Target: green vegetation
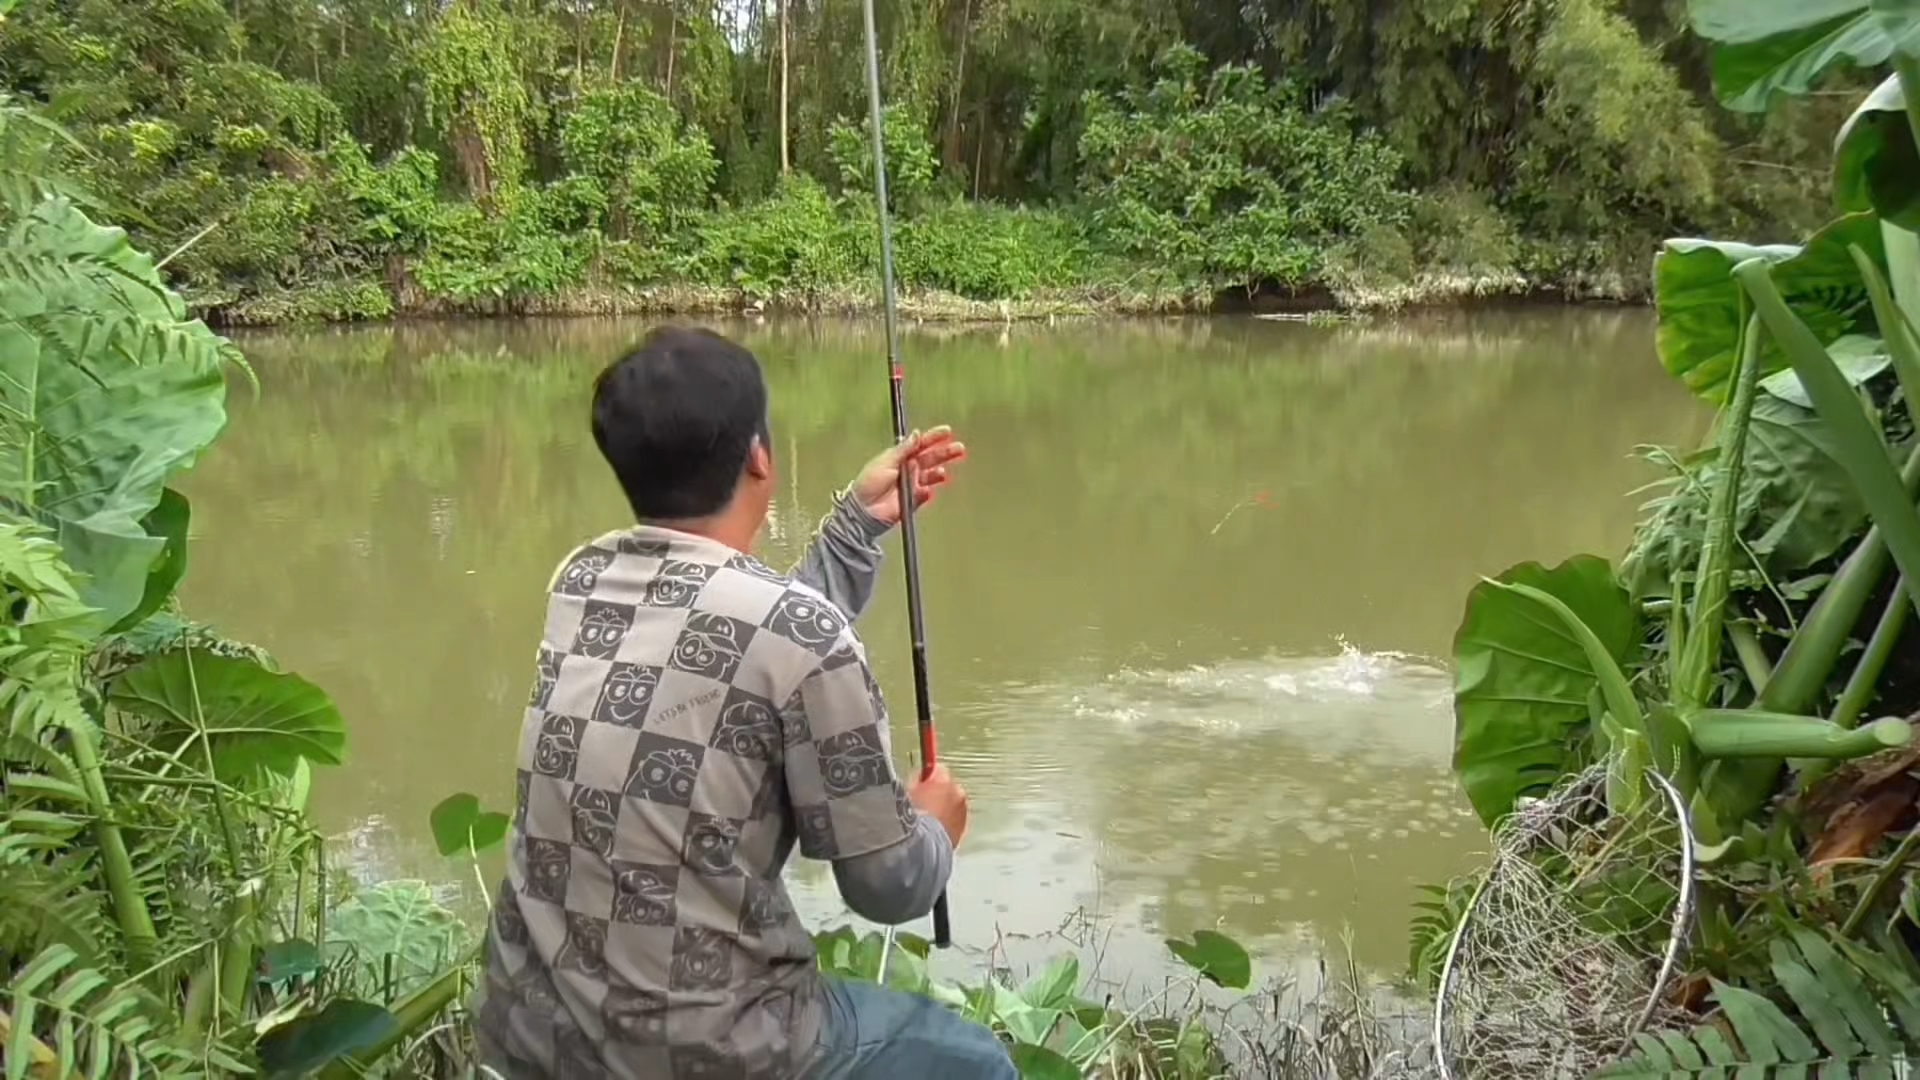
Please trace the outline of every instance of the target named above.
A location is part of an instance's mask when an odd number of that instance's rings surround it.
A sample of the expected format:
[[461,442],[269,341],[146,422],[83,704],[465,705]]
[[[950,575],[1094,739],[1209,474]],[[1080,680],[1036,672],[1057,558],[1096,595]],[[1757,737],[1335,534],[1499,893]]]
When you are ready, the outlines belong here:
[[329,873],[324,844],[304,814],[312,770],[344,761],[346,725],[326,693],[259,652],[182,618],[173,599],[188,566],[190,503],[171,486],[223,429],[228,375],[243,364],[231,344],[209,331],[161,281],[154,259],[85,214],[32,150],[61,135],[29,113],[0,109],[0,228],[7,236],[0,264],[0,679],[0,1027],[8,1079],[239,1073],[354,1075],[379,1057],[432,1051],[429,1022],[461,994],[470,935],[413,883],[357,888]]
[[[1087,0],[885,0],[879,6],[901,280],[913,312],[933,316],[1164,309],[1210,304],[1218,290],[1266,290],[1377,305],[1487,291],[1561,290],[1571,295],[1640,296],[1645,256],[1663,235],[1728,231],[1784,241],[1824,214],[1824,138],[1867,87],[1823,68],[1824,95],[1761,114],[1773,84],[1752,83],[1716,102],[1702,45],[1673,5],[1622,0],[1416,0],[1381,10],[1360,0],[1303,0],[1285,5]],[[168,253],[163,272],[198,313],[230,322],[371,318],[414,312],[588,312],[776,306],[858,309],[873,303],[875,242],[856,4],[475,0],[420,5],[384,0],[18,0],[0,27],[0,91],[40,105],[76,138],[55,148],[146,250]]]
[[[1693,22],[1713,43],[1714,86],[1730,107],[1763,109],[1774,92],[1802,93],[1833,62],[1892,63],[1895,71],[1838,130],[1832,188],[1840,216],[1799,245],[1762,246],[1693,239],[1667,241],[1654,267],[1660,359],[1670,373],[1721,412],[1710,442],[1693,455],[1656,451],[1674,477],[1654,499],[1623,565],[1584,555],[1551,569],[1524,563],[1473,590],[1456,642],[1456,770],[1476,810],[1490,826],[1588,765],[1606,763],[1609,820],[1622,844],[1650,795],[1648,769],[1670,779],[1687,802],[1703,870],[1698,920],[1682,977],[1659,1005],[1700,1020],[1643,1034],[1606,1076],[1721,1076],[1746,1063],[1783,1068],[1774,1075],[1885,1076],[1920,1048],[1920,964],[1910,943],[1920,918],[1911,854],[1920,842],[1914,810],[1912,717],[1920,708],[1904,626],[1920,594],[1920,453],[1913,406],[1920,391],[1919,171],[1913,168],[1920,115],[1903,92],[1920,76],[1920,17],[1898,4],[1823,5],[1692,0]],[[1446,942],[1463,918],[1468,883],[1455,883],[1428,903],[1413,946],[1415,972],[1436,982]],[[1655,912],[1674,905],[1677,880],[1627,898]],[[1537,867],[1563,890],[1586,889],[1566,861]],[[1650,928],[1642,949],[1665,943],[1665,923]]]

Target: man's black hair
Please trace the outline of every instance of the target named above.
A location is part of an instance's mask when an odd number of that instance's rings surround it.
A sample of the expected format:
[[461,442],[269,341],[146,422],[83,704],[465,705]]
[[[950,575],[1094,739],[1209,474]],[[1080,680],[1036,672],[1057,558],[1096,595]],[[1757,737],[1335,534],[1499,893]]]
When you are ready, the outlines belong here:
[[768,447],[768,397],[760,365],[749,350],[709,330],[665,326],[650,333],[637,347],[603,371],[595,382],[592,415],[593,438],[615,474],[637,518],[644,520],[683,520],[708,516],[721,510],[733,496],[755,437]]

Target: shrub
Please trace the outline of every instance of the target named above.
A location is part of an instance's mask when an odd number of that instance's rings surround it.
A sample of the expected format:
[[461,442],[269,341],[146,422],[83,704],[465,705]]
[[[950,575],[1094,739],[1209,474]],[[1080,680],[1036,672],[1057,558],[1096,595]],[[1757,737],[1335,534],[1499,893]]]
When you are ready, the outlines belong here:
[[[889,104],[883,114],[883,130],[887,160],[887,183],[890,202],[897,211],[916,208],[932,189],[937,169],[935,152],[923,126],[906,107]],[[864,117],[858,120],[836,119],[829,129],[828,154],[837,171],[843,192],[868,194],[874,191],[870,122]]]
[[1059,212],[963,202],[955,199],[899,223],[896,247],[897,274],[902,287],[939,289],[976,299],[1020,299],[1050,288],[1061,288],[1078,282],[1089,255],[1078,225]]
[[749,297],[764,299],[786,294],[812,300],[829,289],[864,279],[869,274],[875,241],[872,225],[845,212],[818,182],[798,173],[782,179],[771,199],[746,209],[712,214],[699,228],[696,249],[687,267],[690,276],[700,283],[738,288]]
[[1203,57],[1184,45],[1166,51],[1156,62],[1157,79],[1149,87],[1087,97],[1087,121],[1079,142],[1083,193],[1090,205],[1096,238],[1111,249],[1223,284],[1300,283],[1320,271],[1319,253],[1344,238],[1356,236],[1379,224],[1398,225],[1406,219],[1407,196],[1395,186],[1401,159],[1380,137],[1352,132],[1335,118],[1308,116],[1289,83],[1270,84],[1254,67],[1223,66],[1205,78]]
[[[589,90],[568,114],[561,130],[560,145],[571,177],[563,182],[579,210],[597,207],[598,212],[578,227],[604,227],[611,238],[660,240],[683,233],[707,204],[719,163],[704,133],[684,123],[672,103],[642,85]],[[601,194],[589,194],[596,185]]]

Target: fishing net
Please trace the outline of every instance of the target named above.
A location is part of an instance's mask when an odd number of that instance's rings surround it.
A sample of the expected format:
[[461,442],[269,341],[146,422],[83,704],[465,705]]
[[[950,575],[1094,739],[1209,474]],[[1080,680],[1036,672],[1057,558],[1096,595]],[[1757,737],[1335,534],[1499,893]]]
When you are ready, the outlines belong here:
[[1650,788],[1634,812],[1611,815],[1606,801],[1606,770],[1602,764],[1568,779],[1543,798],[1522,804],[1493,831],[1494,856],[1453,937],[1442,974],[1433,1035],[1443,1076],[1465,1080],[1530,1080],[1586,1076],[1618,1058],[1637,1033],[1679,1020],[1667,994],[1691,920],[1694,889],[1693,839],[1683,802],[1667,781],[1649,772]]

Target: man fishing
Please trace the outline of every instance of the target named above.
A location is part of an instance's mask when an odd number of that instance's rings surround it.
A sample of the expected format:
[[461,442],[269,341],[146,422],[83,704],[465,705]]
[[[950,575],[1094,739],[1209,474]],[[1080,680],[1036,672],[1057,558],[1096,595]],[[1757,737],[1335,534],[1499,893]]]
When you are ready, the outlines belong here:
[[966,792],[938,765],[907,788],[892,767],[887,709],[852,624],[872,594],[883,535],[901,519],[903,490],[917,507],[934,498],[966,451],[944,427],[905,440],[874,458],[842,493],[794,572],[779,574],[749,554],[776,490],[765,383],[752,353],[709,331],[663,328],[604,371],[595,384],[591,428],[639,523],[578,548],[556,571],[520,744],[509,872],[495,901],[476,1027],[487,1064],[503,1076],[684,1080],[695,1077],[871,1080],[1016,1077],[1008,1055],[991,1032],[919,997],[820,975],[811,937],[794,912],[780,874],[796,842],[803,856],[831,862],[840,895],[857,914],[893,925],[925,916],[943,891],[969,816]]

